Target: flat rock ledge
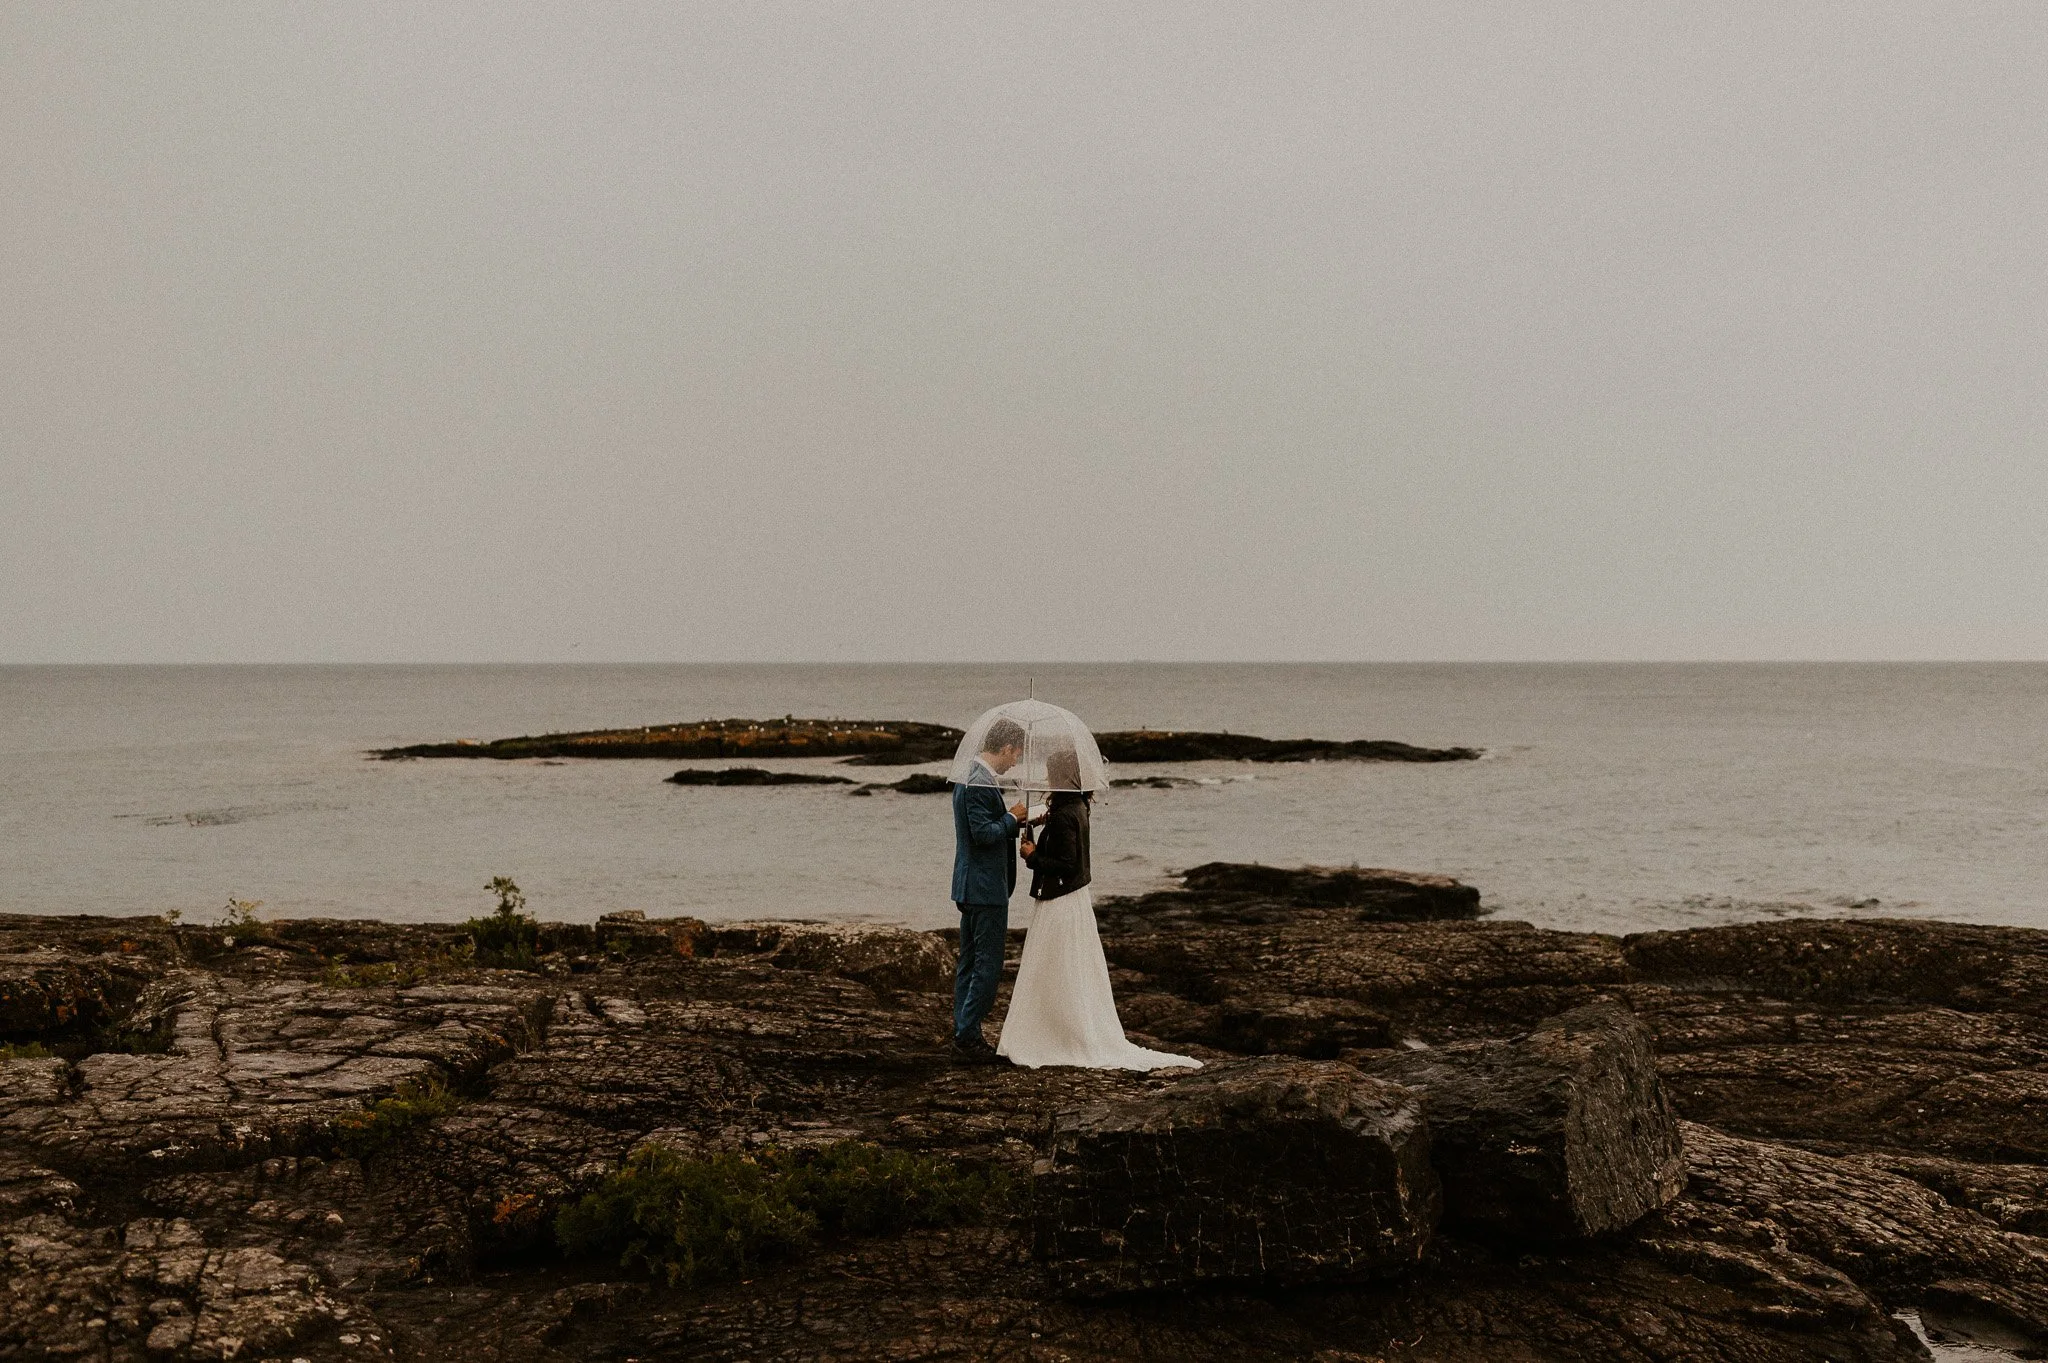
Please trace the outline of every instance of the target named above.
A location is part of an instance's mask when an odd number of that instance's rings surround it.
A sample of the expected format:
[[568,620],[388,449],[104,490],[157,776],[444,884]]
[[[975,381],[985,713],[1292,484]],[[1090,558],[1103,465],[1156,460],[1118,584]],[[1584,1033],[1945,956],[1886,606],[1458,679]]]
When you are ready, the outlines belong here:
[[[1323,872],[1272,881],[1222,871],[1159,895],[1101,903],[1103,937],[1127,1030],[1141,1043],[1198,1055],[1203,1071],[1146,1074],[956,1066],[946,1050],[950,949],[943,935],[841,925],[608,916],[598,924],[543,925],[534,970],[477,969],[454,926],[305,921],[231,930],[109,918],[0,917],[0,1297],[0,1358],[561,1360],[692,1359],[1368,1360],[1867,1361],[1926,1359],[1900,1312],[1951,1332],[2048,1345],[2048,933],[1910,921],[1794,921],[1617,938],[1470,917],[1428,876],[1331,892]],[[555,1246],[554,1215],[650,1141],[695,1154],[817,1147],[849,1139],[1002,1174],[1024,1193],[963,1224],[847,1239],[687,1289]],[[354,1138],[378,1104],[397,1113],[374,1143]]]

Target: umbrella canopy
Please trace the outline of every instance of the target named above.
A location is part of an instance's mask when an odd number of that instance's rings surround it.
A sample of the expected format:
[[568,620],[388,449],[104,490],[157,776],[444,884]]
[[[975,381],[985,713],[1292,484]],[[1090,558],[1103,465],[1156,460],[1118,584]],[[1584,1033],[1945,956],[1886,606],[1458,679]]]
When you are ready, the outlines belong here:
[[1108,786],[1106,767],[1095,740],[1085,724],[1069,710],[1031,698],[1007,703],[987,711],[966,729],[948,778],[954,784],[991,784],[991,773],[987,764],[977,765],[977,758],[1016,740],[1023,753],[1014,766],[993,776],[993,784],[1017,791],[1100,790]]

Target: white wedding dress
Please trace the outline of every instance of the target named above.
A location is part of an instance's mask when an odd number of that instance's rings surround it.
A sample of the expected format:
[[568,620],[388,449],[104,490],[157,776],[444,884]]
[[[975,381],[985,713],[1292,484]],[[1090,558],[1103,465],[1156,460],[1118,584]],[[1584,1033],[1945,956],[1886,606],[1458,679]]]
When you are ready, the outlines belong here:
[[1088,886],[1084,886],[1064,896],[1040,902],[1026,937],[1016,983],[997,1049],[1002,1056],[1024,1067],[1063,1066],[1149,1070],[1165,1067],[1200,1067],[1198,1059],[1141,1048],[1127,1041],[1117,1011]]

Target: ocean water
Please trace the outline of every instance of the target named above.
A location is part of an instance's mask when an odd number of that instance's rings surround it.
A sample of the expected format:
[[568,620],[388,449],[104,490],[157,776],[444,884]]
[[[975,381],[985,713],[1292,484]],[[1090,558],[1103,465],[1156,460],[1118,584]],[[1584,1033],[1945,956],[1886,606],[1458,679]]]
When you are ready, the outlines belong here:
[[[1106,730],[1144,725],[1485,747],[1484,761],[1446,764],[1199,765],[1141,768],[1203,779],[1199,789],[1113,791],[1098,806],[1094,833],[1100,893],[1159,886],[1171,870],[1211,859],[1363,864],[1447,873],[1477,886],[1494,912],[1548,926],[1620,932],[1804,913],[1902,915],[2048,927],[2048,664],[1300,665],[1008,665],[0,667],[0,912],[138,914],[174,909],[205,922],[231,897],[264,901],[264,913],[453,920],[485,910],[489,876],[515,876],[541,916],[576,920],[623,908],[720,918],[779,916],[947,924],[951,831],[944,797],[849,796],[843,788],[683,789],[662,782],[676,762],[375,761],[364,750],[402,743],[727,716],[812,715],[965,723],[989,704],[1035,690]],[[902,769],[851,768],[840,773],[886,781]],[[764,765],[829,772],[824,761]]]

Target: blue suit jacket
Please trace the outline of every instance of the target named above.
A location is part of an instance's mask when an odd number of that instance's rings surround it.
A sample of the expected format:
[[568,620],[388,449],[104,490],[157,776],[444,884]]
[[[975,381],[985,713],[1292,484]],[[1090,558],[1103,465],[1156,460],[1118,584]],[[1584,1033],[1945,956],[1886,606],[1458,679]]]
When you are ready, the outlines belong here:
[[951,898],[957,903],[1007,906],[1016,882],[1016,842],[1020,824],[1006,809],[1001,789],[995,785],[955,785],[951,796],[956,843]]

